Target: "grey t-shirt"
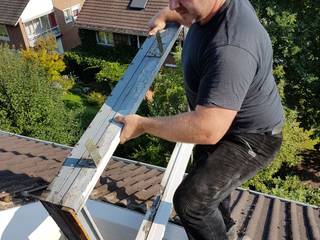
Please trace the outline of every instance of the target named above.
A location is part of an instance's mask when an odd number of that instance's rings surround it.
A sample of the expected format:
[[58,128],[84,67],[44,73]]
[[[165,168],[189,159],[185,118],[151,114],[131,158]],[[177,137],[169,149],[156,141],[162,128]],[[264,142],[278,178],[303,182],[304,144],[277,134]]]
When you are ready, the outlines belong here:
[[183,48],[182,59],[184,70],[185,87],[188,100],[191,109],[195,109],[196,105],[211,106],[217,106],[238,111],[235,119],[229,131],[234,133],[243,132],[249,133],[270,131],[277,125],[283,123],[284,119],[283,109],[272,72],[272,44],[268,34],[259,21],[252,6],[248,0],[227,0],[217,14],[204,26],[194,22],[189,30]]

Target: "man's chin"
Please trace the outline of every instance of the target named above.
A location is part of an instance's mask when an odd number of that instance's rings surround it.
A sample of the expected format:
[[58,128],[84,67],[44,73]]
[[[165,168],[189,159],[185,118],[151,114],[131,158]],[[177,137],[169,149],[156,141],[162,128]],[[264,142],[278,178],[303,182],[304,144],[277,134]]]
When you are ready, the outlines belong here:
[[195,21],[194,15],[193,17],[191,14],[185,13],[187,14],[181,14],[181,15],[185,21],[186,20],[188,22],[192,23],[196,22]]

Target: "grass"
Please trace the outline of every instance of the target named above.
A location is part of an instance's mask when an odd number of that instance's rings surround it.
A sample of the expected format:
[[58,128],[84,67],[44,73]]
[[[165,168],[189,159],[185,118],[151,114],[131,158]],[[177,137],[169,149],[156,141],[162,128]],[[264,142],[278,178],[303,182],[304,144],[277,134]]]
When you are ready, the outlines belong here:
[[82,129],[85,130],[91,122],[99,110],[101,106],[93,105],[88,103],[87,98],[87,94],[81,93],[77,93],[69,91],[68,92],[64,94],[63,99],[64,102],[69,109],[72,110],[79,112],[79,121]]

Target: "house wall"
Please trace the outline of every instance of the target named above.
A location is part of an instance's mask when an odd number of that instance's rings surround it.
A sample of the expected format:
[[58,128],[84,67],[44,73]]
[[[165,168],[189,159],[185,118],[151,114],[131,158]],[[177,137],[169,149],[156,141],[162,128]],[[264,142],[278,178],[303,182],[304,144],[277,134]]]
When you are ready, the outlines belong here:
[[53,6],[52,0],[30,0],[23,12],[21,16],[21,18],[22,22],[26,22],[38,17],[48,14],[53,11],[54,7]]
[[80,4],[80,8],[81,8],[84,2],[84,0],[67,0],[69,1],[61,0],[53,0],[53,3],[57,20],[61,30],[62,38],[62,43],[65,50],[69,50],[81,44],[81,43],[78,32],[78,27],[76,27],[74,22],[65,23],[67,22],[65,22],[63,10],[67,8],[69,8],[75,5]]
[[26,35],[23,24],[22,23],[20,19],[18,23],[16,26],[10,26],[6,25],[6,26],[10,40],[10,42],[6,42],[11,46],[9,47],[14,47],[17,49],[22,48],[24,49],[29,47],[28,41]]

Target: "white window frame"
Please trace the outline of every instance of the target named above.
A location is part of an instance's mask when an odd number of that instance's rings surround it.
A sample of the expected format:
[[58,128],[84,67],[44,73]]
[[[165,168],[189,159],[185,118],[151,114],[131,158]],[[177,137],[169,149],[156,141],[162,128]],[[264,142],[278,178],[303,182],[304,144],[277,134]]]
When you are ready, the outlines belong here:
[[0,34],[0,40],[6,41],[10,41],[10,39],[6,25],[2,24],[0,24],[0,26],[3,26],[4,32],[6,36],[1,36]]
[[80,4],[77,4],[65,9],[63,9],[63,12],[66,25],[67,24],[71,22],[73,22],[77,19],[77,15],[74,15],[74,11],[78,10],[79,13],[80,11]]
[[[113,48],[114,44],[114,37],[112,32],[97,31],[96,34],[96,39],[98,44],[101,45],[108,46],[112,46]],[[103,33],[104,38],[102,43],[101,41],[100,43],[99,39],[99,33]],[[112,42],[109,42],[106,35],[108,34],[111,34],[112,38]]]
[[[25,23],[25,26],[28,36],[37,36],[49,31],[52,29],[50,23],[48,16],[49,15],[43,15],[43,16],[35,18]],[[35,25],[38,20],[41,30],[42,31],[38,32],[36,30]],[[49,28],[44,29],[44,23],[42,22],[42,18],[45,17],[47,21],[47,27]],[[29,26],[31,26],[32,29],[29,28]],[[29,23],[30,25],[28,25]]]

